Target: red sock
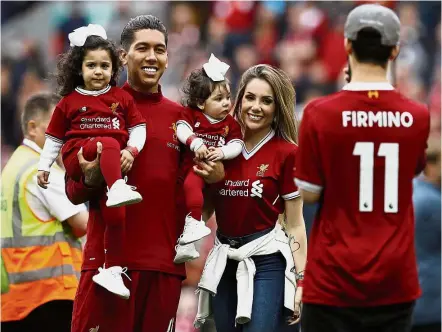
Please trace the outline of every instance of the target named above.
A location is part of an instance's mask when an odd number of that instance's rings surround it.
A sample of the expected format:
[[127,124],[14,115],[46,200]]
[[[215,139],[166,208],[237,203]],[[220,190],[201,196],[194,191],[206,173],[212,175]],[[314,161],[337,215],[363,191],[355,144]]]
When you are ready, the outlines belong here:
[[117,180],[122,178],[121,170],[120,157],[120,145],[114,138],[100,138],[98,141],[102,142],[103,147],[101,156],[100,161],[100,168],[106,183],[109,188],[114,184]]
[[123,262],[123,253],[125,234],[125,227],[126,207],[108,208],[105,203],[107,201],[103,198],[100,202],[100,207],[103,220],[105,224],[104,240],[105,258],[105,267],[107,268],[113,266],[122,266]]
[[199,176],[195,174],[191,169],[188,173],[184,182],[184,191],[187,210],[189,211],[191,216],[195,219],[199,221],[202,219],[202,212],[204,201],[203,195],[203,191],[205,184],[204,180]]

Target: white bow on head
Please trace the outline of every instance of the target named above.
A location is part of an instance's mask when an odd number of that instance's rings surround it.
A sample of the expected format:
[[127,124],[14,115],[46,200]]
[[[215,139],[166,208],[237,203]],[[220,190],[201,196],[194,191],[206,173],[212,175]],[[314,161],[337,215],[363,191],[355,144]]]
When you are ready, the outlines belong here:
[[68,36],[70,43],[70,47],[76,46],[80,47],[84,45],[87,38],[90,36],[95,35],[93,36],[98,36],[106,40],[107,40],[107,35],[105,30],[101,25],[95,24],[89,24],[87,27],[85,26],[76,29],[71,33]]
[[228,70],[231,67],[225,63],[221,61],[212,54],[211,55],[208,62],[203,65],[203,69],[204,69],[207,75],[212,81],[217,82],[225,80],[225,75]]

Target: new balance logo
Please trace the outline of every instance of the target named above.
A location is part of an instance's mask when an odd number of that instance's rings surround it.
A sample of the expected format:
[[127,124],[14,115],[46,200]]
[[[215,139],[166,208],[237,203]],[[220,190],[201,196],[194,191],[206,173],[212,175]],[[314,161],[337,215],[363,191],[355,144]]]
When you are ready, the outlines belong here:
[[118,118],[113,118],[112,121],[112,128],[115,129],[120,129],[120,122]]
[[251,195],[249,196],[253,197],[257,197],[262,198],[263,189],[263,185],[259,180],[252,182]]

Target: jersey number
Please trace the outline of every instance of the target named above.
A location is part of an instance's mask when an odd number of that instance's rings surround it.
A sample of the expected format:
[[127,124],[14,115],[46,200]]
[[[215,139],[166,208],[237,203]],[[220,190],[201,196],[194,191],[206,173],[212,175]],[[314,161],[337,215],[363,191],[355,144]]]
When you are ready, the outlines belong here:
[[[364,212],[373,212],[373,187],[374,165],[374,143],[370,142],[356,142],[353,152],[353,155],[360,156],[360,168],[359,191],[359,211]],[[377,157],[385,157],[385,174],[384,197],[384,212],[389,213],[398,213],[398,177],[399,155],[399,143],[381,143],[378,150]]]

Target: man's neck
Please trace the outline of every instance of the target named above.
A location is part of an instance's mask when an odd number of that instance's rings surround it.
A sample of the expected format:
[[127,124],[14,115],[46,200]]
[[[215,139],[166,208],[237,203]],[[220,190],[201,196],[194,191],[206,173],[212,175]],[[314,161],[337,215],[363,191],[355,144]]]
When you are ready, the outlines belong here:
[[128,79],[128,82],[132,89],[133,89],[138,92],[143,93],[158,93],[159,89],[159,84],[155,84],[155,85],[150,87],[146,86],[140,86],[136,84],[132,81]]
[[352,70],[351,77],[351,82],[385,82],[389,83],[387,76],[387,70],[379,66],[368,64],[363,64],[359,63],[354,65],[351,69]]

